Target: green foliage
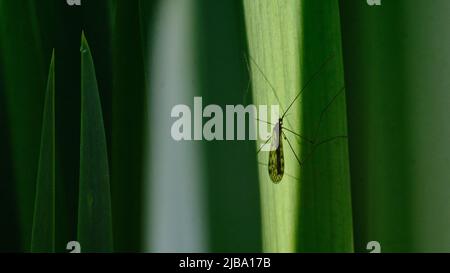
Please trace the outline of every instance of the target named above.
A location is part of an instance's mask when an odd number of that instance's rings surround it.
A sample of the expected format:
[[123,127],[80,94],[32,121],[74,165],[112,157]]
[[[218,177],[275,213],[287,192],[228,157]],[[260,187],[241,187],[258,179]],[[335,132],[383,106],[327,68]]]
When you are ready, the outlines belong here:
[[106,138],[104,129],[102,111],[98,89],[94,65],[89,46],[83,33],[81,45],[81,121],[80,154],[80,178],[79,199],[78,222],[78,240],[82,246],[83,252],[108,252],[113,251],[112,224],[110,184]]
[[[336,2],[286,1],[264,0],[266,1],[244,1],[253,81],[253,95],[257,104],[280,105],[282,112],[289,111],[284,120],[285,127],[309,139],[311,143],[303,141],[293,134],[285,132],[287,138],[284,144],[285,174],[280,184],[272,183],[267,170],[267,153],[262,152],[257,156],[260,163],[260,184],[262,195],[262,206],[264,250],[270,252],[292,252],[296,251],[317,252],[345,252],[353,250],[352,224],[349,169],[348,162],[345,93],[341,92],[344,86],[339,23],[339,10]],[[302,88],[306,88],[297,101],[293,102]],[[330,61],[324,62],[332,56]]]
[[[297,92],[300,88],[299,45],[299,38],[300,22],[298,18],[300,13],[298,1],[266,1],[244,1],[244,5],[250,60],[250,65],[252,69],[253,99],[256,105],[280,105],[280,110],[284,110],[295,97]],[[292,151],[285,150],[285,169],[286,175],[278,186],[273,184],[268,174],[268,152],[262,152],[258,153],[260,187],[261,195],[262,217],[263,249],[266,252],[294,252],[296,248],[296,239],[299,198],[298,194],[300,183],[296,178],[300,172],[300,168]],[[296,107],[287,121],[293,131],[299,131],[300,110]],[[294,141],[295,152],[299,151],[299,146]],[[265,142],[257,142],[258,147]],[[274,92],[270,85],[276,87]],[[265,76],[270,83],[266,81]]]
[[40,152],[36,186],[36,195],[34,207],[34,213],[32,234],[31,241],[31,252],[55,252],[55,160],[55,80],[55,76],[54,55],[53,54],[50,66],[48,77],[47,89],[44,109]]
[[[4,91],[5,117],[8,121],[11,147],[11,163],[15,179],[14,188],[18,200],[14,205],[18,210],[20,231],[22,244],[20,248],[27,251],[30,245],[35,195],[35,188],[40,139],[40,134],[42,123],[42,112],[44,101],[48,64],[44,59],[44,53],[42,49],[42,44],[36,18],[36,11],[33,7],[32,1],[0,1],[0,62]],[[21,18],[20,24],[16,18]]]
[[[298,245],[300,252],[353,252],[353,231],[349,160],[347,134],[347,112],[343,60],[341,44],[341,36],[339,6],[337,1],[301,1],[302,34],[301,45],[301,76],[303,84],[311,78],[323,64],[324,68],[311,83],[303,94],[301,103],[302,113],[301,132],[319,144],[303,149],[302,154],[306,161],[301,171],[300,208]],[[324,64],[328,58],[332,59]]]
[[[208,208],[210,251],[215,252],[260,252],[262,247],[261,230],[260,200],[257,176],[257,163],[254,159],[255,155],[254,145],[252,141],[216,141],[205,144],[205,155],[207,164],[204,169],[204,174],[207,179],[206,183]],[[199,64],[199,81],[204,104],[217,104],[223,106],[228,105],[252,103],[251,96],[248,92],[248,72],[244,58],[244,54],[247,50],[243,9],[241,1],[221,1],[199,0],[197,4],[196,19],[196,35],[198,36],[197,51],[203,53],[198,56]]]
[[[358,252],[366,251],[366,245],[368,241],[376,240],[380,242],[383,252],[403,252],[413,251],[416,244],[415,233],[418,228],[417,221],[420,214],[415,209],[415,188],[413,171],[419,164],[414,153],[417,145],[411,141],[418,132],[426,132],[428,136],[431,122],[427,121],[426,127],[416,131],[410,126],[416,123],[417,112],[411,107],[414,101],[422,103],[422,95],[426,92],[426,98],[430,95],[429,90],[440,90],[433,85],[441,80],[431,80],[428,91],[420,88],[418,97],[409,89],[418,78],[429,80],[425,75],[416,76],[408,74],[413,65],[410,60],[414,60],[415,67],[423,67],[422,60],[430,58],[427,53],[425,58],[417,59],[414,53],[407,59],[406,52],[412,52],[411,46],[417,42],[408,43],[403,37],[412,36],[417,37],[417,28],[426,28],[427,19],[408,19],[415,22],[407,25],[407,12],[416,11],[421,3],[429,8],[447,10],[442,5],[448,5],[448,1],[436,1],[432,6],[422,1],[401,0],[397,1],[384,1],[381,8],[373,8],[360,1],[341,1],[343,40],[348,98],[350,148],[351,160],[352,184],[355,226],[355,247]],[[436,177],[425,183],[431,188]],[[437,59],[444,60],[441,50]],[[429,68],[433,75],[440,74]],[[432,197],[426,202],[432,205]],[[443,38],[436,32],[439,41]],[[430,52],[435,49],[428,49],[423,52]],[[435,111],[436,103],[430,111]],[[436,244],[441,245],[441,237]],[[446,189],[440,185],[439,190]],[[438,132],[442,132],[441,124]],[[427,142],[426,150],[430,149]]]
[[[149,190],[154,188],[148,172],[154,168],[146,158],[157,158],[151,148],[151,129],[167,133],[169,128],[158,128],[151,105],[154,72],[165,71],[167,65],[187,57],[192,61],[187,74],[173,76],[174,81],[194,74],[195,95],[203,97],[204,104],[231,105],[241,104],[280,105],[282,111],[289,110],[284,119],[283,155],[285,159],[284,176],[269,178],[269,152],[256,153],[263,141],[217,141],[199,144],[203,164],[201,172],[202,189],[191,189],[199,194],[199,218],[206,214],[207,219],[192,219],[206,225],[200,237],[211,252],[367,252],[368,241],[380,241],[382,252],[419,251],[447,251],[450,239],[447,213],[449,188],[448,151],[445,144],[450,134],[448,122],[448,51],[445,47],[450,38],[446,29],[450,17],[445,13],[450,7],[449,0],[435,0],[432,5],[422,0],[382,1],[382,6],[369,6],[365,0],[246,0],[227,1],[193,0],[183,6],[190,8],[184,13],[195,26],[182,34],[196,45],[177,45],[187,56],[173,54],[168,63],[155,63],[154,46],[174,47],[172,39],[154,41],[155,18],[164,21],[178,5],[160,5],[164,0],[108,0],[82,1],[82,6],[68,6],[63,0],[0,0],[0,218],[5,219],[0,226],[0,251],[65,252],[68,241],[80,240],[82,252],[133,252],[154,247],[145,237],[152,238],[155,224],[149,220]],[[157,33],[171,34],[172,29],[160,23]],[[176,171],[177,166],[169,164],[163,169]],[[80,35],[83,29],[87,37],[83,35],[80,55]],[[248,57],[250,70],[246,66],[244,56]],[[295,100],[301,89],[306,86],[304,92]],[[252,91],[248,94],[249,78]]]
[[[133,0],[131,1],[118,1],[113,18],[113,84],[112,101],[111,172],[112,203],[114,211],[113,219],[115,228],[114,239],[118,251],[128,252],[142,249],[143,205],[140,195],[143,190],[143,166],[145,151],[146,130],[147,112],[145,108],[147,101],[146,88],[145,53],[148,49],[144,47],[146,35],[143,28],[141,14],[145,9],[141,8],[141,1]],[[154,1],[143,1],[150,5],[149,9],[154,5]]]

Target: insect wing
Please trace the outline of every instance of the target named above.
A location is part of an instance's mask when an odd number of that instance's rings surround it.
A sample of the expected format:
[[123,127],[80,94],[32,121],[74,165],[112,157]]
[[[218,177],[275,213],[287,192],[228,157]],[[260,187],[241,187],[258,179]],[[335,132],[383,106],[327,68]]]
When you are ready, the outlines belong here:
[[268,170],[270,178],[271,178],[272,182],[277,184],[281,182],[284,174],[284,156],[282,139],[277,129],[278,128],[274,129],[274,134],[272,138],[272,148],[269,154]]

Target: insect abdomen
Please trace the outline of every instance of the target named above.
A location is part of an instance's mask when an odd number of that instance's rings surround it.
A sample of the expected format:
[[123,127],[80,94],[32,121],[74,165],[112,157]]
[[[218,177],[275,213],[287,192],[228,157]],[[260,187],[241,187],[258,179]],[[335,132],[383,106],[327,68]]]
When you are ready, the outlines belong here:
[[280,127],[278,123],[274,130],[272,146],[274,149],[271,150],[269,154],[269,160],[268,167],[269,175],[273,183],[279,184],[283,178],[284,172],[284,157],[283,146]]

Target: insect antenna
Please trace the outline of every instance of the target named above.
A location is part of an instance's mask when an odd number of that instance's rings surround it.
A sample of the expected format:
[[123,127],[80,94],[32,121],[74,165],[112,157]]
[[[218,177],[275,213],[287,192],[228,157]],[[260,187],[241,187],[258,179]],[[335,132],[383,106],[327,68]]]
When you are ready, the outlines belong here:
[[287,112],[288,112],[295,102],[301,95],[312,82],[323,70],[329,62],[333,59],[335,55],[333,54],[331,54],[322,64],[318,70],[313,74],[299,92],[283,114],[282,117],[282,119],[286,116]]
[[[282,107],[281,102],[278,96],[274,87],[269,80],[262,70],[261,68],[256,62],[251,55],[248,55],[248,56],[250,60],[255,66],[262,76],[267,84],[268,84],[273,93],[277,100],[283,113],[285,112]],[[247,57],[244,54],[244,57],[246,60],[249,71],[249,73],[251,72]]]
[[245,61],[248,73],[248,81],[246,90],[243,96],[243,99],[244,105],[247,105],[247,98],[250,92],[250,90],[252,83],[252,76],[250,72],[251,72],[250,66],[246,56],[246,53],[244,52],[242,53]]

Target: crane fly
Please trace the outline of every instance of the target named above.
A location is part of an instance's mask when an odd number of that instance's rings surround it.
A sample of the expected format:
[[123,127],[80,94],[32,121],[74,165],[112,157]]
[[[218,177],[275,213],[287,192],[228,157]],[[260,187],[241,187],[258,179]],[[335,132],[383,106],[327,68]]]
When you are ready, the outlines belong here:
[[273,130],[271,148],[269,154],[268,170],[271,180],[275,183],[280,183],[283,177],[284,173],[284,155],[282,137],[283,120],[281,117]]
[[[289,105],[288,107],[279,118],[276,125],[266,121],[258,120],[269,124],[273,126],[272,136],[267,139],[265,143],[261,146],[257,152],[257,154],[261,151],[262,147],[266,145],[271,140],[268,162],[268,173],[270,178],[273,183],[278,184],[281,182],[285,174],[285,163],[283,147],[283,139],[287,142],[289,147],[292,151],[298,163],[302,166],[306,160],[318,146],[330,142],[339,138],[347,138],[347,136],[338,136],[317,143],[317,134],[324,115],[328,109],[337,98],[345,90],[345,86],[337,93],[321,112],[318,125],[314,133],[314,137],[311,139],[305,137],[283,126],[284,119],[293,105],[307,88],[326,66],[334,57],[334,55],[332,55],[325,60],[317,71],[312,75]],[[303,161],[299,158],[292,145],[289,139],[283,131],[286,131],[313,145],[313,149],[311,151]],[[261,69],[250,55],[250,59],[257,69],[261,74],[270,87],[279,103],[280,101],[275,90],[275,89]],[[247,65],[250,72],[250,66],[247,60]]]

